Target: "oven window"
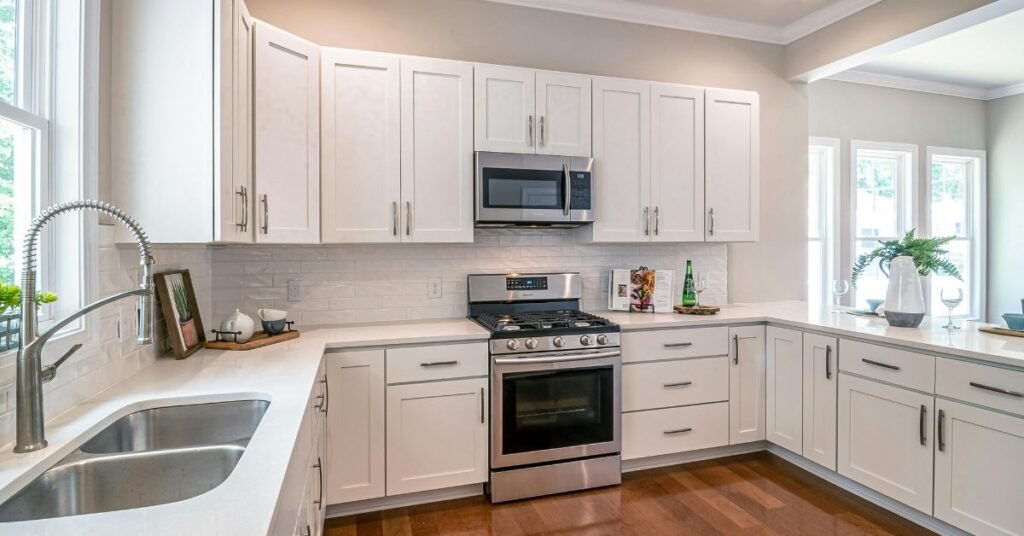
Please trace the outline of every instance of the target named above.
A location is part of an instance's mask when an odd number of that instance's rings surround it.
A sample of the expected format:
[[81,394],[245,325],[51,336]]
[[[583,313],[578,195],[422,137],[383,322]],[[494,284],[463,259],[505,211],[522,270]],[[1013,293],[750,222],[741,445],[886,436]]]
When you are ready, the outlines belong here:
[[510,454],[614,441],[613,388],[613,372],[611,367],[596,368],[503,375],[503,410],[502,454]]
[[564,192],[564,176],[561,171],[494,168],[484,168],[483,173],[483,203],[486,208],[539,209],[559,209],[563,208]]

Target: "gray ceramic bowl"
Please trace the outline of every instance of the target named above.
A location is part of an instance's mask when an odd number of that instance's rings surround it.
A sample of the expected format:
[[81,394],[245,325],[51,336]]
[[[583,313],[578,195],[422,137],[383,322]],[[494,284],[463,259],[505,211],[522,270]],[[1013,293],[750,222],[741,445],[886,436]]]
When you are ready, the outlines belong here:
[[263,320],[261,321],[263,329],[263,331],[267,333],[267,335],[272,336],[279,334],[284,331],[286,324],[286,319],[281,319],[279,320],[271,321]]
[[1007,313],[1002,315],[1007,324],[1010,329],[1016,330],[1020,330],[1024,331],[1024,314],[1018,313]]

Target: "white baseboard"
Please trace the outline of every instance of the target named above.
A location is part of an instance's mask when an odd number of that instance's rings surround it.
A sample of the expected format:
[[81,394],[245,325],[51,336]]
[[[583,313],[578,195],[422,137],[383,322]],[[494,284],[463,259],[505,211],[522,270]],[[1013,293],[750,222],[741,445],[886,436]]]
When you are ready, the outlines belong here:
[[925,528],[944,536],[970,536],[970,534],[917,510],[892,499],[818,464],[808,460],[788,450],[770,443],[767,448],[769,452],[802,469],[848,492],[853,494]]
[[703,449],[699,450],[623,461],[622,466],[623,473],[682,464],[762,451],[767,450],[767,444],[764,440],[756,442]]
[[350,515],[391,509],[469,497],[483,494],[483,484],[472,484],[462,486],[401,495],[332,505],[327,505],[326,518],[340,517]]

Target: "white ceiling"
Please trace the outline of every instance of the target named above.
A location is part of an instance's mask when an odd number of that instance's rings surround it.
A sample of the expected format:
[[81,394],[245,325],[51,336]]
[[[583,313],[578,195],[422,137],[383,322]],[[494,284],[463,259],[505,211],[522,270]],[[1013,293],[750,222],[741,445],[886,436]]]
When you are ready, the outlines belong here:
[[929,84],[936,89],[947,89],[936,93],[955,93],[960,87],[962,95],[974,98],[995,98],[1024,90],[1024,70],[1024,9],[1023,9],[939,38],[858,67],[852,72],[835,77],[841,79],[861,78],[867,84],[873,78],[881,82],[888,80],[897,84],[901,78],[908,84],[917,83],[926,88]]
[[874,4],[881,0],[488,0],[495,2],[678,29],[779,44],[787,44]]

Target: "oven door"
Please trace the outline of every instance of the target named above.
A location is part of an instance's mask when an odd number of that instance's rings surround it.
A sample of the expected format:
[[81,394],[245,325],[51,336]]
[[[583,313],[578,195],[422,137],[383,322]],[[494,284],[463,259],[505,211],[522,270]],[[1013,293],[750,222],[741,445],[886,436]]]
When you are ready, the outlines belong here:
[[620,350],[601,351],[587,350],[526,355],[517,357],[494,357],[492,370],[491,441],[491,467],[495,469],[618,453],[621,449],[621,403],[620,398],[621,364]]

